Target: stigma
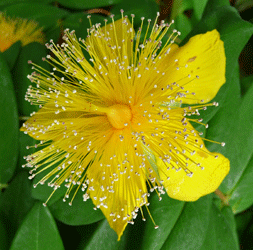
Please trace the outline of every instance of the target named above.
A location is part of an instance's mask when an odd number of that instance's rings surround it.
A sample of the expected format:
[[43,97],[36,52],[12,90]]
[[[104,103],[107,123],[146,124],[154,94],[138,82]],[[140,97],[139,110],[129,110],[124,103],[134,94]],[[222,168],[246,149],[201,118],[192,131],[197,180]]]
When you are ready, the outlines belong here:
[[107,108],[106,113],[108,119],[110,123],[114,128],[118,129],[122,129],[129,125],[132,119],[132,114],[131,109],[129,106],[121,104],[115,104],[117,105],[113,105]]

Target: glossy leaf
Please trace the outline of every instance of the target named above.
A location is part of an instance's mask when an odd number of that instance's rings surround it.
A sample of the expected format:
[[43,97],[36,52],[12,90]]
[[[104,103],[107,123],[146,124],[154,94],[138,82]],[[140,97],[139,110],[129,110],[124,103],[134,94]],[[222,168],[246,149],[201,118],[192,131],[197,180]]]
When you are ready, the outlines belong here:
[[4,6],[11,5],[19,3],[31,2],[35,2],[37,3],[41,2],[45,4],[46,3],[50,3],[54,1],[55,0],[10,0],[12,1],[8,0],[1,0],[0,5],[0,6]]
[[230,194],[229,202],[233,209],[234,213],[239,213],[245,210],[250,207],[253,203],[253,157],[252,157],[241,177],[238,181]]
[[121,17],[121,13],[120,10],[123,9],[124,11],[124,15],[128,15],[130,20],[131,18],[131,14],[134,14],[135,16],[134,20],[134,24],[136,28],[140,26],[141,24],[141,17],[145,17],[146,20],[151,19],[154,21],[157,15],[157,12],[159,12],[159,7],[157,3],[155,1],[151,0],[127,0],[129,1],[124,1],[120,4],[116,5],[111,9],[111,13],[113,13],[117,19]]
[[66,0],[58,0],[59,3],[64,6],[69,8],[78,9],[86,9],[97,8],[101,7],[114,5],[119,3],[123,1],[121,0],[92,0],[94,1],[86,0],[76,0],[72,1]]
[[61,25],[62,21],[59,21],[57,24],[51,27],[47,30],[45,32],[47,39],[47,41],[53,40],[55,44],[58,44],[60,42],[61,36]]
[[32,9],[31,7],[31,3],[19,3],[17,4],[11,5],[6,7],[5,10],[6,14],[10,16],[13,16],[27,19],[31,19],[37,21],[44,29],[45,30],[56,25],[59,19],[61,19],[68,15],[68,12],[63,9],[57,8],[56,7],[40,3],[32,3]]
[[3,52],[3,56],[5,59],[10,69],[12,70],[13,67],[16,61],[20,51],[21,46],[21,42],[19,41],[15,43],[9,48]]
[[[53,188],[47,185],[47,183],[43,184],[45,185],[38,184],[41,179],[42,178],[52,170],[50,169],[46,169],[40,174],[36,175],[34,179],[33,178],[32,196],[33,198],[42,201],[44,204],[48,199],[50,196],[50,199],[47,204],[50,205],[61,199],[60,201],[62,202],[62,199],[67,190],[67,188],[63,185],[55,191],[55,192]],[[51,196],[52,192],[54,192],[54,194]],[[34,188],[34,185],[36,185],[36,188]],[[54,168],[53,166],[52,169]]]
[[193,10],[195,15],[198,21],[199,20],[200,20],[202,16],[206,6],[208,2],[208,0],[201,1],[201,2],[197,0],[192,0],[191,3],[192,1]]
[[190,9],[192,6],[191,1],[178,0],[174,0],[176,1],[173,1],[172,11],[171,15],[171,19],[176,19],[178,15],[182,14],[185,10]]
[[150,204],[148,208],[155,222],[159,226],[156,230],[150,217],[147,215],[146,221],[144,225],[143,239],[144,239],[139,249],[147,250],[160,249],[163,245],[167,238],[171,232],[183,210],[184,204],[186,203],[179,201],[175,200],[168,197],[167,194],[161,196],[163,200],[159,201],[158,197],[155,193],[149,200]]
[[[207,232],[206,238],[200,249],[201,250],[225,250],[229,249],[234,250],[239,250],[238,241],[236,237],[235,239],[235,228],[231,228],[231,223],[233,223],[234,218],[232,217],[226,216],[226,212],[225,211],[225,215],[213,204],[212,203],[211,214],[208,229],[208,234]],[[226,207],[225,210],[232,210],[228,207]]]
[[241,91],[243,95],[244,95],[253,84],[253,75],[252,75],[245,77],[241,79],[241,89],[242,89]]
[[211,12],[215,11],[220,7],[226,6],[230,6],[230,1],[228,0],[213,0],[211,1],[209,0],[207,4],[203,14],[204,16],[210,14],[208,13],[213,13]]
[[33,205],[35,201],[31,197],[30,188],[31,190],[31,182],[28,178],[29,174],[23,171],[16,175],[16,176],[13,180],[9,185],[3,194],[2,198],[0,201],[0,215],[4,222],[7,226],[8,240],[12,240],[16,231],[22,222],[22,221]]
[[[18,168],[21,169],[20,167],[25,164],[27,163],[24,157],[31,154],[35,152],[35,148],[33,147],[29,147],[31,148],[27,149],[27,146],[34,146],[36,142],[33,138],[28,135],[23,133],[24,132],[19,132],[19,153],[18,164]],[[24,168],[27,169],[29,168]]]
[[86,250],[90,250],[97,249],[101,250],[114,249],[119,249],[119,247],[121,244],[121,242],[117,241],[117,235],[113,229],[111,229],[106,219],[105,219],[100,222],[98,227],[94,233],[91,237],[89,241],[88,241],[83,249]]
[[167,239],[163,245],[161,249],[165,250],[166,249],[182,249],[186,250],[195,249],[199,249],[203,243],[205,238],[208,233],[208,227],[210,216],[210,210],[212,202],[212,195],[208,195],[199,199],[195,202],[186,203],[183,210],[172,231]]
[[[87,33],[87,29],[90,28],[90,23],[88,18],[86,18],[90,15],[83,13],[76,13],[71,15],[70,15],[63,21],[63,25],[64,29],[68,28],[71,30],[75,30],[75,32],[78,38],[86,39]],[[100,15],[92,14],[90,19],[92,23],[92,24],[101,23],[102,27],[104,23],[104,17]]]
[[50,70],[49,64],[42,61],[42,57],[46,57],[47,53],[45,46],[38,43],[30,43],[22,48],[20,53],[16,64],[13,71],[14,83],[16,95],[18,103],[19,113],[24,116],[28,116],[34,111],[38,111],[38,105],[32,105],[27,101],[25,100],[25,96],[28,86],[32,85],[31,81],[26,76],[34,71],[31,64],[28,64],[29,59],[34,63],[39,65],[48,70]]
[[18,250],[22,249],[31,250],[45,250],[43,249],[52,250],[59,250],[64,249],[63,244],[61,239],[55,222],[48,208],[42,206],[41,202],[37,202],[27,216],[24,221],[17,233],[10,249],[13,250]]
[[251,219],[253,218],[253,210],[251,209],[249,209],[245,211],[236,215],[235,216],[236,225],[239,238],[242,234],[243,234],[243,232],[247,230],[247,226],[251,223]]
[[[212,143],[206,143],[210,151],[216,151],[220,152],[224,154],[229,144],[226,138],[231,136],[231,131],[234,131],[234,122],[230,122],[233,120],[232,116],[234,116],[234,110],[240,106],[241,102],[240,82],[239,77],[239,65],[237,65],[233,72],[233,76],[230,81],[228,90],[227,95],[229,98],[224,99],[222,103],[219,111],[209,123],[209,127],[206,132],[207,135],[206,138],[211,138],[216,141],[225,141],[226,145],[224,148],[219,145]],[[214,127],[216,127],[216,131],[214,134]],[[217,126],[219,126],[219,130],[217,130]]]
[[7,244],[7,233],[6,228],[2,221],[1,220],[0,218],[0,249],[2,250],[6,250],[8,249]]
[[231,207],[229,206],[224,206],[221,210],[222,215],[224,216],[227,223],[232,232],[233,236],[233,240],[234,239],[236,243],[235,245],[238,247],[239,245],[238,237],[237,233],[235,217]]
[[[71,200],[64,202],[61,200],[59,200],[50,206],[49,206],[51,211],[55,218],[66,224],[71,225],[81,225],[90,224],[100,220],[104,218],[104,216],[100,210],[94,210],[93,208],[94,206],[90,198],[84,202],[82,196],[84,193],[80,190],[79,190],[73,201],[72,207],[67,203]],[[70,194],[70,198],[71,196],[73,194]]]
[[[58,225],[59,228],[65,229],[66,230],[61,230],[61,236],[63,240],[64,245],[66,249],[70,248],[78,250],[83,250],[86,246],[87,245],[90,238],[91,238],[95,231],[98,227],[100,223],[98,220],[98,222],[86,225],[78,226],[70,226],[65,224],[58,221],[57,225]],[[79,240],[74,242],[70,242],[68,239],[69,234],[69,230],[67,229],[70,229],[72,233],[71,237],[74,233],[76,237],[79,237]],[[76,243],[76,248],[74,248],[74,243]],[[75,233],[74,231],[75,229]]]
[[181,35],[180,39],[182,39],[186,37],[186,36],[192,29],[201,18],[208,0],[201,1],[193,0],[187,0],[189,1],[181,0],[174,0],[172,8],[171,19],[175,21],[175,28],[180,31],[182,35]]
[[18,153],[18,136],[19,130],[17,106],[11,75],[9,71],[9,67],[4,59],[2,54],[0,54],[0,76],[1,80],[0,89],[0,118],[1,116],[0,131],[1,135],[0,140],[0,183],[4,184],[8,182],[12,176],[14,172],[16,166]]
[[183,13],[179,14],[178,14],[175,21],[175,28],[181,32],[181,34],[179,38],[183,40],[189,33],[192,30],[193,26],[191,23],[191,22],[187,16]]
[[[223,154],[230,159],[231,165],[231,169],[229,175],[226,177],[221,186],[222,191],[226,193],[231,194],[237,183],[242,176],[248,164],[253,153],[252,140],[253,142],[253,133],[252,129],[253,125],[253,114],[251,108],[253,104],[253,98],[252,100],[253,90],[253,85],[248,91],[244,97],[240,106],[238,108],[238,103],[234,103],[234,99],[230,97],[231,102],[227,104],[227,106],[223,107],[220,111],[210,123],[210,128],[207,132],[207,137],[215,140],[220,141],[222,136],[223,140],[227,143],[225,147],[222,151]],[[210,145],[211,149],[219,152],[220,148],[215,145]],[[238,110],[235,113],[234,110]]]

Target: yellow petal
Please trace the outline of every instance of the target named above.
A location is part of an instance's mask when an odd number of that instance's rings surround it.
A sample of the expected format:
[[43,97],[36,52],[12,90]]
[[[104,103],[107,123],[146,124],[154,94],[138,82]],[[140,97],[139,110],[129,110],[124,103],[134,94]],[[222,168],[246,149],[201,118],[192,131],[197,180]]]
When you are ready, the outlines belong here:
[[[72,103],[72,108],[69,107],[63,110],[60,101],[58,109],[52,102],[46,103],[38,112],[26,121],[20,129],[20,131],[24,131],[30,136],[37,140],[46,140],[54,141],[58,142],[63,140],[66,142],[61,145],[62,149],[69,151],[68,144],[77,143],[81,134],[86,136],[85,131],[89,128],[90,132],[98,129],[101,133],[107,131],[111,127],[106,116],[98,115],[91,111],[92,105],[88,103],[83,100],[81,101],[75,98],[76,103],[75,105],[80,108],[78,111]],[[83,131],[77,137],[73,136],[73,131],[77,130]],[[65,131],[70,127],[75,128],[71,133]],[[85,112],[91,109],[90,113]],[[65,133],[66,139],[64,136]]]
[[[191,38],[187,44],[175,50],[162,60],[161,65],[162,67],[166,68],[166,75],[169,82],[166,84],[170,84],[174,82],[184,87],[184,91],[190,91],[186,98],[182,98],[183,103],[191,104],[200,103],[201,101],[208,102],[214,98],[220,88],[225,82],[225,61],[226,61],[223,41],[220,40],[220,35],[217,30],[213,30],[204,34],[197,35]],[[190,93],[196,93],[193,95]]]
[[[173,155],[175,164],[175,159],[179,162],[184,164],[181,165],[182,169],[178,171],[179,165],[166,163],[159,158],[157,160],[160,178],[165,182],[163,184],[169,196],[172,198],[184,201],[194,201],[207,194],[214,192],[219,186],[228,173],[230,168],[230,163],[228,159],[219,153],[210,153],[203,145],[202,149],[200,146],[203,142],[200,137],[189,134],[188,139],[187,137],[188,145],[182,142],[179,147],[185,150],[187,146],[187,152]],[[192,126],[188,123],[187,128],[188,131],[192,131]],[[184,171],[184,167],[188,169],[188,173],[192,172],[193,174],[188,174]],[[198,139],[198,144],[193,142]],[[195,152],[192,156],[191,152]],[[187,163],[189,165],[185,167]],[[200,163],[200,166],[196,165]]]
[[24,46],[32,42],[38,42],[43,44],[45,40],[45,38],[41,28],[39,28],[37,23],[33,21],[25,19],[17,18],[11,19],[13,18],[7,17],[4,13],[0,13],[0,51],[3,52],[8,49],[11,45],[20,40],[22,44],[22,46]]
[[61,112],[57,113],[57,110],[52,102],[49,102],[44,105],[42,109],[41,109],[26,121],[20,129],[20,131],[26,131],[28,135],[32,137],[37,140],[57,140],[57,137],[59,137],[58,131],[59,127],[63,128],[62,124],[59,126],[54,122],[55,120],[59,121],[63,122],[62,121],[66,122],[67,120],[72,119],[79,117],[81,112]]
[[136,209],[139,208],[147,202],[146,197],[147,192],[146,183],[146,176],[144,168],[140,168],[142,161],[142,157],[135,157],[136,152],[134,148],[131,144],[129,145],[131,138],[124,135],[124,141],[120,141],[117,132],[116,132],[107,143],[104,151],[101,156],[97,156],[96,159],[100,159],[92,164],[87,171],[87,177],[89,180],[93,180],[89,185],[89,194],[93,201],[94,205],[101,209],[109,223],[111,227],[118,235],[118,240],[119,240],[128,222],[133,223],[132,219],[135,217]]

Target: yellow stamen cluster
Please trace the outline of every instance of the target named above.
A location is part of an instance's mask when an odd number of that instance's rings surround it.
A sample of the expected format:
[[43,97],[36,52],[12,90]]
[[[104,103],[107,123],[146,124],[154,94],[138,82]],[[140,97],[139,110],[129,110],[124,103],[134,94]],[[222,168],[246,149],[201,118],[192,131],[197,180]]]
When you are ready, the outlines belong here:
[[[39,141],[44,148],[26,157],[27,162],[26,166],[32,167],[30,179],[48,169],[47,173],[35,186],[46,182],[56,190],[63,184],[68,188],[63,200],[66,201],[73,189],[74,194],[69,204],[71,205],[76,192],[80,189],[85,192],[82,199],[86,200],[91,197],[96,208],[100,208],[107,218],[112,228],[121,236],[127,222],[133,224],[133,220],[143,205],[148,206],[149,192],[146,185],[147,182],[150,192],[156,191],[159,196],[167,191],[167,184],[173,184],[174,175],[187,179],[205,168],[210,168],[204,161],[208,159],[215,160],[219,155],[211,153],[205,148],[200,135],[192,126],[189,121],[207,126],[201,119],[189,118],[193,115],[200,115],[199,111],[218,103],[181,107],[182,101],[194,99],[196,94],[187,90],[188,84],[199,81],[198,69],[192,66],[198,56],[187,57],[186,64],[178,58],[173,59],[169,67],[164,67],[165,62],[173,56],[177,47],[174,42],[180,33],[174,29],[168,36],[171,25],[165,23],[150,25],[152,20],[148,20],[148,25],[143,38],[143,17],[141,27],[135,36],[133,21],[129,22],[122,12],[122,19],[116,22],[112,19],[112,23],[107,25],[107,19],[103,28],[99,24],[91,25],[86,40],[77,38],[74,31],[65,30],[63,44],[57,45],[52,42],[46,45],[53,55],[43,59],[53,66],[53,72],[49,72],[34,64],[35,72],[27,77],[37,86],[30,86],[25,99],[34,104],[40,105],[40,112],[34,113],[21,129]],[[171,69],[183,72],[177,81],[170,81]],[[166,37],[166,43],[162,46],[162,40]],[[87,51],[89,55],[89,60],[84,56]],[[198,99],[197,103],[204,102]]]
[[37,42],[42,43],[46,40],[42,32],[42,28],[39,28],[37,23],[33,21],[31,21],[24,19],[18,18],[12,19],[8,17],[7,17],[2,13],[0,13],[0,51],[3,52],[13,45],[15,43],[20,40],[22,44],[22,46],[24,46],[32,42]]

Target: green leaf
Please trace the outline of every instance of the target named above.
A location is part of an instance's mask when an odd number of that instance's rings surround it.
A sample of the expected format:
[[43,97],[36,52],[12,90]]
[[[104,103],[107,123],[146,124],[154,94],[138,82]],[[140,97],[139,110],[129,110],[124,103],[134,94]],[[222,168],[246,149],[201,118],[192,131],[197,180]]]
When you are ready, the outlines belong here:
[[241,236],[246,229],[249,224],[250,223],[252,218],[253,218],[253,210],[251,209],[247,209],[249,210],[243,211],[243,212],[236,215],[235,214],[235,218],[237,229],[237,230],[239,237]]
[[163,245],[161,249],[182,249],[186,250],[199,249],[209,231],[207,230],[210,217],[210,210],[212,202],[212,195],[208,195],[199,199],[195,202],[186,203],[183,210],[172,231],[167,239]]
[[61,34],[61,25],[62,21],[60,20],[57,24],[51,27],[45,31],[46,35],[48,41],[53,40],[55,44],[58,44],[61,38],[60,36]]
[[[189,1],[181,0],[174,0],[173,3],[171,15],[171,20],[173,19],[175,22],[175,28],[181,32],[181,34],[180,39],[184,39],[189,33],[195,25],[201,18],[208,0],[201,1],[195,0],[187,0]],[[190,16],[187,16],[185,12],[190,11],[191,12]]]
[[190,9],[192,5],[191,6],[191,1],[180,0],[177,0],[173,1],[173,3],[171,15],[171,19],[176,19],[178,15],[182,14],[185,10]]
[[8,240],[12,240],[16,231],[24,218],[33,205],[34,201],[31,197],[31,191],[30,193],[31,185],[31,181],[27,179],[29,174],[23,171],[18,174],[9,185],[6,189],[0,202],[0,215],[6,225],[8,225]]
[[192,0],[192,4],[194,13],[198,21],[199,20],[200,20],[202,16],[206,6],[208,2],[208,0],[201,1],[197,0]]
[[[78,38],[81,37],[79,38],[85,39],[87,36],[87,29],[90,28],[90,23],[88,17],[87,19],[88,14],[82,13],[76,13],[71,15],[70,15],[63,21],[63,25],[64,29],[68,28],[71,30],[75,30],[75,32]],[[92,14],[90,19],[92,23],[92,24],[101,23],[103,27],[104,21],[104,17],[100,15]]]
[[27,163],[24,157],[31,154],[35,152],[35,148],[33,147],[28,148],[30,149],[25,148],[28,146],[34,146],[36,142],[33,138],[23,132],[19,132],[19,152],[18,165],[20,170],[21,168],[19,167]]
[[[231,138],[231,132],[234,131],[234,122],[231,123],[232,116],[234,116],[234,110],[240,106],[241,102],[241,97],[239,73],[239,65],[237,64],[229,83],[229,87],[227,91],[227,98],[222,101],[224,102],[220,103],[220,107],[221,106],[219,110],[209,123],[209,127],[206,132],[206,138],[209,138],[215,141],[224,141],[228,144],[222,149],[219,144],[207,143],[206,144],[211,151],[216,151],[224,154],[229,143],[226,138]],[[215,133],[214,127],[220,127]]]
[[225,219],[228,225],[232,232],[234,241],[235,241],[237,248],[239,248],[239,241],[237,233],[236,225],[235,216],[233,212],[231,207],[229,206],[224,206],[221,211],[221,212]]
[[187,36],[192,29],[192,25],[190,20],[183,12],[182,14],[178,14],[175,20],[175,28],[181,32],[181,34],[179,38],[182,40]]
[[236,76],[232,79],[231,84],[235,83],[238,85],[237,90],[231,88],[228,94],[229,97],[226,102],[224,107],[222,107],[217,115],[209,122],[210,128],[207,133],[207,136],[217,141],[221,141],[223,140],[227,143],[224,149],[222,150],[214,144],[209,146],[210,149],[220,152],[230,159],[231,169],[229,174],[221,185],[221,190],[229,195],[229,201],[235,213],[241,212],[253,204],[252,180],[253,174],[253,160],[249,161],[253,153],[252,145],[253,133],[251,129],[253,125],[253,117],[250,108],[253,103],[252,99],[253,91],[253,84],[246,93],[241,104],[240,93],[238,68],[235,72]]
[[101,250],[116,249],[114,250],[119,249],[119,247],[121,244],[121,242],[117,241],[117,235],[115,231],[111,228],[110,227],[106,219],[105,219],[100,222],[98,227],[95,231],[93,235],[91,237],[89,241],[88,241],[83,249],[86,250],[90,250],[97,249]]
[[250,76],[242,78],[241,81],[241,90],[243,96],[253,84],[253,75],[250,75]]
[[[51,169],[47,169],[40,174],[36,175],[34,179],[33,180],[33,186],[31,186],[31,194],[33,198],[42,201],[43,203],[47,201],[51,194],[54,190],[53,188],[47,185],[37,185],[41,178],[47,174],[51,171]],[[32,154],[37,150],[35,147],[36,143],[38,146],[39,142],[39,141],[34,140],[33,138],[28,135],[23,133],[24,132],[20,132],[20,145],[19,162],[19,166],[21,166],[27,163],[25,159],[22,157]],[[53,196],[52,196],[47,204],[49,205],[52,204],[58,200],[63,197],[66,191],[66,188],[62,185],[60,188],[55,191]],[[30,170],[30,169],[26,167],[25,170]],[[29,149],[25,148],[29,145]],[[37,188],[33,188],[35,184]],[[42,149],[40,148],[38,147],[38,149]]]
[[[75,235],[81,239],[77,242],[76,242],[77,247],[74,249],[79,250],[83,250],[86,246],[89,240],[92,236],[100,223],[100,221],[98,221],[98,222],[86,225],[78,226],[73,227],[73,226],[66,225],[60,222],[56,223],[62,228],[63,227],[67,229],[65,230],[64,231],[64,232],[66,236],[65,238],[63,232],[61,229],[61,234],[63,241],[64,242],[69,240],[67,238],[68,234],[68,228],[69,228],[76,231]],[[66,245],[65,243],[64,245]]]
[[183,209],[185,203],[180,201],[169,198],[167,194],[163,195],[161,201],[159,201],[158,197],[155,193],[149,200],[150,204],[148,207],[149,211],[155,222],[160,228],[155,229],[152,221],[150,218],[146,218],[147,220],[144,225],[143,239],[144,239],[139,249],[151,250],[152,249],[160,249],[171,232],[177,221]]
[[100,210],[93,210],[94,206],[91,200],[91,199],[86,200],[84,203],[82,195],[85,194],[80,190],[79,190],[76,195],[73,201],[72,206],[69,205],[68,202],[64,202],[61,200],[59,200],[50,206],[49,207],[51,211],[55,218],[66,224],[71,225],[81,225],[90,224],[100,220],[104,218],[104,216]]
[[217,10],[217,8],[225,6],[230,6],[230,1],[228,0],[209,0],[204,11],[203,15],[207,15],[212,12],[216,10]]
[[15,87],[16,95],[18,102],[19,113],[24,116],[28,116],[34,111],[38,111],[38,105],[32,105],[27,101],[25,101],[25,96],[28,86],[33,85],[33,84],[26,76],[34,71],[31,64],[28,64],[29,59],[36,64],[42,66],[45,70],[50,70],[49,64],[42,61],[42,57],[44,57],[47,55],[47,51],[44,45],[39,44],[34,42],[27,45],[22,48],[20,53],[16,64],[13,71],[14,83]]
[[9,249],[7,247],[7,233],[6,228],[2,221],[1,220],[0,218],[0,248],[1,250],[5,250]]
[[[58,164],[56,164],[50,168],[45,170],[40,174],[36,175],[33,181],[33,185],[36,185],[36,188],[32,187],[32,197],[45,203],[48,199],[50,196],[50,200],[47,203],[47,205],[50,205],[54,203],[60,199],[63,198],[65,193],[66,193],[67,189],[64,185],[61,185],[61,187],[54,191],[54,189],[45,183],[44,185],[38,184],[40,180],[50,172],[50,171],[58,166]],[[54,192],[52,196],[51,197],[52,192]]]
[[34,2],[38,3],[36,2],[41,2],[45,4],[46,3],[50,3],[56,1],[54,0],[10,0],[12,1],[8,0],[1,0],[0,5],[1,6],[6,6],[15,4],[25,2],[30,2],[34,3]]
[[253,133],[252,129],[253,125],[253,116],[252,109],[253,101],[252,97],[253,93],[253,85],[248,91],[244,97],[240,106],[238,108],[238,103],[233,103],[233,99],[230,96],[231,104],[221,109],[219,113],[210,123],[210,128],[207,132],[207,137],[211,138],[217,141],[220,141],[222,135],[223,140],[227,143],[222,151],[216,145],[212,145],[209,147],[216,151],[221,152],[230,159],[231,168],[228,176],[226,177],[221,186],[221,190],[229,195],[231,195],[237,183],[242,176],[252,156],[253,152],[252,142],[253,140]]
[[21,42],[19,41],[15,43],[9,48],[3,52],[3,56],[5,59],[10,69],[12,70],[13,67],[16,61],[20,51],[21,46]]
[[131,14],[135,14],[134,23],[135,27],[139,27],[141,23],[141,19],[143,16],[147,20],[152,18],[153,22],[157,15],[157,12],[159,12],[159,8],[158,4],[154,1],[150,0],[127,0],[129,1],[124,1],[121,3],[113,7],[110,12],[114,14],[115,14],[115,19],[121,18],[121,14],[120,10],[123,9],[124,11],[124,15],[128,15],[130,19],[131,18]]
[[[225,99],[228,95],[229,89],[235,87],[231,83],[232,81],[233,73],[237,64],[238,58],[243,48],[253,33],[253,25],[241,19],[238,13],[235,8],[228,6],[223,6],[216,8],[213,2],[209,1],[206,9],[212,10],[211,12],[207,12],[203,16],[201,20],[183,42],[186,43],[189,38],[197,34],[204,33],[211,30],[216,29],[218,30],[221,36],[221,40],[224,42],[226,58],[226,84],[223,85],[218,93],[214,99],[215,101],[220,103],[220,106],[217,108],[212,107],[201,113],[201,118],[203,118],[205,123],[209,121],[216,113],[223,104]],[[220,2],[214,1],[218,7]]]
[[42,26],[45,30],[51,27],[55,27],[57,24],[58,20],[63,18],[68,15],[68,12],[63,9],[62,9],[52,6],[40,3],[32,3],[32,9],[31,7],[31,3],[19,3],[17,4],[11,5],[6,7],[5,10],[6,14],[12,17],[17,17],[34,20],[38,22],[40,26]]
[[229,202],[233,209],[234,213],[238,213],[243,211],[250,207],[253,203],[253,181],[252,183],[253,177],[253,157],[252,157],[241,177],[236,184],[234,188],[230,193],[230,195]]
[[[229,97],[225,103],[225,107],[221,108],[218,114],[210,122],[210,128],[207,133],[207,136],[217,141],[223,140],[227,143],[225,148],[221,151],[216,145],[210,145],[210,149],[220,152],[230,159],[231,165],[231,169],[229,174],[221,185],[221,190],[229,195],[229,203],[233,206],[233,211],[237,213],[246,209],[253,203],[252,192],[252,180],[253,168],[252,170],[253,163],[251,159],[253,152],[252,146],[253,134],[252,130],[253,122],[253,116],[250,110],[253,103],[252,99],[253,91],[253,84],[249,89],[242,100],[238,100],[238,96],[240,96],[239,86],[236,90],[231,89],[228,95]],[[239,75],[236,79],[231,81],[231,85],[235,83],[239,85]],[[238,69],[237,71],[236,70],[238,76]]]
[[[217,247],[217,242],[216,233],[215,224],[213,219],[212,216],[210,216],[210,218],[207,233],[204,241],[202,245],[199,249],[200,250],[220,250]],[[211,211],[211,215],[212,215],[213,215],[213,211]]]
[[86,0],[76,0],[72,1],[66,0],[58,0],[59,3],[64,6],[69,8],[80,9],[86,9],[97,8],[101,7],[114,5],[119,3],[123,1],[124,0],[92,0],[94,1]]
[[64,247],[61,239],[55,222],[48,208],[42,206],[41,202],[37,202],[27,216],[24,221],[17,233],[11,246],[10,250],[18,250],[22,249],[29,250],[59,250],[64,249]]
[[239,250],[238,240],[237,237],[234,225],[234,217],[233,216],[227,215],[232,213],[231,208],[227,207],[223,209],[227,210],[221,212],[213,203],[211,209],[211,214],[208,229],[206,236],[206,238],[201,247],[200,250],[225,250],[229,249],[234,250]]
[[0,99],[0,115],[1,119],[0,128],[1,133],[0,142],[0,183],[3,184],[7,183],[13,175],[16,166],[18,155],[18,141],[19,125],[16,99],[10,72],[9,73],[9,68],[3,57],[0,52],[0,76],[1,80]]

